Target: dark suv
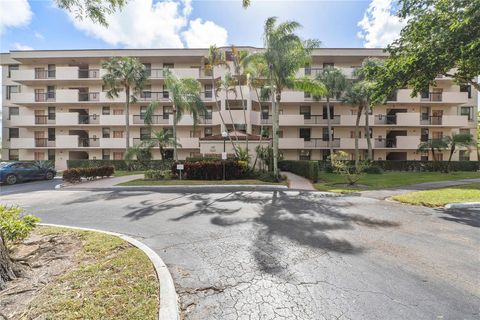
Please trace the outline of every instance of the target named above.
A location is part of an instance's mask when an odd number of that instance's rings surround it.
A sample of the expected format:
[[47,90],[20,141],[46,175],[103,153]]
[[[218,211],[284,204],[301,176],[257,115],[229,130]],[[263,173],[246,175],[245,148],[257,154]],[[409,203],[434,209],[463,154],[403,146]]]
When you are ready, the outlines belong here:
[[56,174],[56,169],[52,166],[38,163],[30,162],[0,162],[0,183],[5,183],[11,185],[16,183],[20,181],[35,180],[41,180],[45,179],[50,180],[54,178]]

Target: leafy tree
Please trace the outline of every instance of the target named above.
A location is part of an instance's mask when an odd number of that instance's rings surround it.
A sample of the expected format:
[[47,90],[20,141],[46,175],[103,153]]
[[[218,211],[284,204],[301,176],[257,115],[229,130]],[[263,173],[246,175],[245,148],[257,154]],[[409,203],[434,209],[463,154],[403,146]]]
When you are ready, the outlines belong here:
[[444,139],[445,143],[449,146],[450,150],[449,156],[446,168],[446,172],[450,171],[451,160],[453,155],[456,151],[457,148],[464,147],[470,149],[470,147],[474,145],[474,140],[472,135],[470,134],[451,134],[453,135],[444,137]]
[[[165,85],[169,92],[169,99],[172,103],[173,121],[173,139],[175,143],[173,144],[174,150],[174,159],[178,160],[177,148],[178,144],[176,129],[178,123],[186,112],[192,115],[194,129],[201,115],[205,114],[207,111],[200,95],[201,89],[200,83],[195,79],[189,78],[178,79],[174,74],[167,70],[164,73],[165,81]],[[152,118],[159,105],[158,101],[153,101],[148,105],[144,118],[144,122],[149,125],[152,123]]]
[[274,176],[279,179],[278,161],[279,147],[278,149],[279,136],[278,138],[279,125],[278,121],[279,115],[279,108],[281,100],[281,93],[288,88],[295,88],[295,79],[296,71],[310,62],[311,58],[311,53],[314,48],[319,46],[319,41],[315,40],[303,40],[294,32],[302,26],[297,21],[287,21],[277,24],[277,17],[271,17],[266,20],[264,31],[264,44],[265,50],[262,54],[270,69],[269,78],[271,82],[272,98],[272,111],[273,147],[273,168]]
[[124,7],[128,0],[55,0],[55,1],[59,7],[75,14],[76,18],[80,19],[89,18],[93,23],[97,23],[104,26],[108,26],[106,19],[106,15],[111,14],[120,10]]
[[182,146],[177,142],[175,140],[172,135],[169,131],[162,128],[161,130],[155,131],[153,133],[153,141],[155,141],[155,145],[157,145],[161,156],[161,160],[166,159],[166,152],[168,148],[174,147],[175,144],[180,147]]
[[340,96],[346,88],[347,85],[346,78],[340,70],[336,68],[328,67],[322,70],[316,77],[324,86],[326,91],[325,95],[327,102],[326,106],[327,110],[327,119],[329,148],[330,154],[333,154],[332,134],[331,136],[332,128],[331,124],[330,103],[331,99],[334,99]]
[[375,76],[379,83],[374,94],[374,99],[376,103],[383,101],[398,88],[409,87],[413,88],[412,97],[431,85],[435,85],[435,78],[439,75],[452,77],[458,83],[468,83],[478,90],[480,89],[477,77],[480,73],[480,0],[400,0],[398,16],[406,19],[407,24],[402,30],[398,39],[388,46],[387,50],[390,55],[386,60],[385,67]]
[[363,161],[357,163],[353,166],[349,165],[348,158],[348,154],[343,151],[337,151],[329,156],[331,165],[334,172],[343,176],[347,179],[349,185],[351,186],[355,185],[364,173],[366,166],[367,168],[367,163]]
[[249,7],[251,4],[251,0],[242,0],[242,6],[245,8]]
[[131,170],[131,165],[134,159],[138,161],[142,167],[147,168],[149,163],[152,159],[152,149],[156,143],[152,140],[144,140],[140,144],[128,148],[124,156],[124,159]]
[[440,139],[432,139],[420,143],[417,149],[418,152],[426,153],[431,152],[433,160],[433,161],[437,161],[436,152],[440,152],[443,150],[448,148],[448,145],[444,139]]
[[130,148],[129,121],[129,117],[130,103],[135,103],[137,100],[136,95],[139,95],[144,86],[147,79],[147,75],[145,67],[137,58],[131,57],[114,57],[103,63],[102,66],[106,71],[106,73],[103,77],[103,81],[108,90],[106,95],[111,99],[119,96],[120,91],[125,91],[125,100],[126,140],[126,148]]

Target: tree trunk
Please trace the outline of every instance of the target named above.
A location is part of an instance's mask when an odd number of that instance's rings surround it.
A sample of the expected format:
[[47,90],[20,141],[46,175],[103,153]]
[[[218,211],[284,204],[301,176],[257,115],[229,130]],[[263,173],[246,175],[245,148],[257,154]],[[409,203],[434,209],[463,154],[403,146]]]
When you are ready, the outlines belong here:
[[15,278],[16,278],[16,275],[13,269],[14,267],[13,263],[10,258],[8,254],[8,252],[1,238],[0,239],[0,290],[2,290],[5,286],[6,282]]
[[248,130],[247,118],[246,111],[247,105],[243,103],[245,102],[244,99],[242,85],[240,79],[240,74],[238,80],[239,85],[240,93],[242,101],[242,107],[244,116],[244,120],[246,133],[245,142],[246,140],[246,148],[247,158],[248,160],[249,149]]
[[128,150],[130,146],[129,139],[130,135],[129,134],[129,115],[130,97],[130,87],[128,86],[126,86],[126,111],[125,109],[126,125],[125,127],[126,131],[126,149]]
[[[279,177],[278,161],[279,153],[279,138],[278,134],[279,128],[279,109],[281,98],[281,92],[277,92],[276,94],[272,92],[272,109],[273,113],[272,122],[272,127],[273,133],[272,137],[273,149],[273,168],[274,176],[277,180]],[[276,97],[276,102],[275,100]]]
[[[328,134],[328,138],[329,150],[331,156],[333,154],[332,135],[331,121],[330,106],[330,98],[331,97],[327,96],[327,120]],[[331,160],[331,157],[330,158]]]
[[455,143],[452,143],[452,145],[450,151],[449,157],[446,168],[446,172],[447,174],[450,170],[450,166],[452,157],[455,151],[456,147]]
[[[220,106],[218,104],[218,99],[216,93],[216,88],[214,74],[213,67],[212,69],[212,73],[211,77],[213,94],[214,95],[215,105],[219,114],[221,121],[226,131],[226,125],[222,115]],[[229,140],[231,143],[233,148],[236,155],[238,155],[237,150],[233,141],[230,135],[228,135]]]
[[173,129],[174,147],[174,160],[177,161],[178,161],[177,147],[177,138],[176,127],[177,123],[176,108],[174,104],[173,107]]
[[371,139],[370,135],[369,116],[369,108],[368,105],[365,109],[365,134],[367,142],[367,146],[368,150],[367,155],[367,159],[371,161],[373,160],[373,153]]
[[357,168],[359,161],[359,144],[358,140],[359,130],[359,126],[361,115],[362,115],[363,107],[362,105],[359,105],[358,108],[356,120],[355,129],[355,165]]
[[[260,130],[260,137],[258,146],[261,147],[263,138],[263,124],[261,121]],[[252,169],[255,170],[255,168],[258,158],[258,152],[256,152],[255,159],[253,163]],[[261,105],[259,96],[257,88],[255,88],[255,91],[257,99],[258,100],[260,105]],[[262,119],[259,120],[262,121]]]
[[437,161],[436,160],[435,150],[432,146],[431,150],[433,161]]
[[225,100],[227,111],[228,109],[230,119],[231,121],[233,130],[237,144],[238,144],[238,137],[237,132],[234,121],[231,111],[229,103],[228,88],[226,90],[226,100]]

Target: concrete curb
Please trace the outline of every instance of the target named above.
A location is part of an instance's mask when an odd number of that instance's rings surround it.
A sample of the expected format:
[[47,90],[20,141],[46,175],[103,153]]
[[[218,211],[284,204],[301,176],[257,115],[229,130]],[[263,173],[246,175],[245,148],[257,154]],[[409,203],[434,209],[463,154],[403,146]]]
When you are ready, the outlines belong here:
[[139,241],[129,236],[123,234],[101,230],[89,228],[75,227],[55,224],[39,223],[39,225],[74,229],[87,231],[98,232],[119,237],[124,240],[143,251],[151,261],[154,266],[156,272],[160,283],[159,298],[159,311],[158,320],[179,320],[178,299],[172,277],[167,267],[159,255],[146,245]]
[[96,188],[78,187],[71,186],[67,188],[62,188],[62,190],[83,191],[146,191],[169,192],[196,192],[194,193],[203,192],[212,192],[213,189],[216,192],[250,191],[280,191],[291,190],[287,186],[265,185],[189,185],[173,185],[169,186],[123,186],[101,187]]
[[453,203],[445,205],[445,209],[457,209],[476,208],[480,208],[480,202],[470,202],[466,203]]

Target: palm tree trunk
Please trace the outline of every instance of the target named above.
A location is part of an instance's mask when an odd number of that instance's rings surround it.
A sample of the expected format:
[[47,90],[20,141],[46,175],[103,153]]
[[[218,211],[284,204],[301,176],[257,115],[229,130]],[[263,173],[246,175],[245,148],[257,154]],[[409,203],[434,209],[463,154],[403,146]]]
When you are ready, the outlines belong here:
[[[260,137],[258,146],[262,146],[261,145],[263,138],[263,124],[261,121],[260,129]],[[255,156],[255,159],[253,163],[252,169],[254,170],[258,159],[258,151]],[[260,100],[257,88],[255,88],[255,91],[257,99],[259,101],[260,107],[261,105]],[[261,120],[262,122],[262,119],[260,119]]]
[[237,132],[233,118],[230,107],[229,102],[228,89],[226,89],[226,107],[229,112],[229,116],[232,123],[232,126],[236,141],[238,144],[238,136]]
[[433,161],[437,161],[436,160],[435,150],[432,146],[431,150]]
[[[273,168],[274,176],[277,180],[279,177],[278,161],[279,155],[279,138],[278,134],[279,128],[279,109],[281,98],[281,92],[277,92],[275,97],[272,91],[272,108],[273,114],[272,125],[273,133],[272,137],[273,137],[272,141],[273,145]],[[275,100],[276,97],[276,102]]]
[[130,139],[129,130],[129,115],[130,97],[130,87],[128,86],[125,87],[126,99],[126,111],[125,109],[126,124],[125,128],[126,132],[126,149],[129,149],[130,145],[129,137]]
[[331,123],[330,104],[330,98],[331,97],[327,96],[327,121],[328,133],[328,137],[329,151],[331,156],[333,153],[333,147],[332,138],[331,131],[332,133]]
[[359,127],[360,120],[362,113],[363,109],[363,105],[359,105],[358,108],[355,126],[355,165],[357,168],[359,161],[359,141],[358,143]]
[[174,147],[174,157],[175,161],[178,161],[177,146],[177,134],[176,129],[177,121],[176,112],[176,108],[174,104],[173,107],[173,129]]
[[12,280],[17,277],[16,276],[14,269],[14,265],[10,258],[8,254],[8,251],[1,237],[0,238],[0,289],[1,291],[4,287],[6,282],[10,280]]
[[[238,79],[239,87],[240,91],[240,95],[242,100],[242,106],[244,117],[244,121],[246,128],[246,135],[245,139],[246,143],[246,147],[247,159],[248,159],[249,150],[248,139],[248,128],[246,112],[247,105],[243,103],[245,102],[244,99],[242,85],[239,77]],[[240,77],[240,75],[238,76]]]
[[450,170],[450,166],[453,154],[454,154],[456,147],[455,143],[452,143],[452,145],[450,151],[449,157],[446,168],[446,172],[447,174]]
[[365,132],[367,143],[368,152],[367,153],[367,159],[371,161],[373,160],[373,153],[371,139],[370,135],[369,116],[369,109],[368,105],[365,109]]

